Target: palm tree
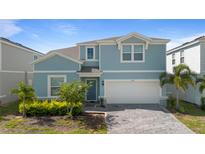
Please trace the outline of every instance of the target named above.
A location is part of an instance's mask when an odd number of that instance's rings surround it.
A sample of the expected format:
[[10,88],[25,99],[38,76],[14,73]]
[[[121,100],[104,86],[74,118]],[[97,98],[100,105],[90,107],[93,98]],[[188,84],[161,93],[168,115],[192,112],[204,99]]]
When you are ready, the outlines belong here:
[[204,74],[202,78],[197,78],[196,83],[196,84],[200,83],[199,88],[199,92],[202,94],[205,88],[205,76]]
[[171,84],[175,86],[176,90],[176,100],[177,100],[176,104],[176,108],[179,109],[179,93],[180,91],[185,92],[185,90],[187,90],[189,85],[195,86],[195,79],[194,81],[195,74],[191,72],[190,68],[187,65],[183,64],[179,64],[179,65],[174,67],[173,70],[173,74],[169,73],[162,73],[160,76],[160,83],[161,87],[165,85],[166,84]]
[[28,101],[34,101],[32,100],[36,99],[36,97],[34,89],[33,90],[32,86],[27,85],[23,82],[19,82],[18,84],[18,88],[14,89],[11,90],[12,95],[13,94],[16,94],[18,97],[20,102],[23,103],[23,117],[27,116],[26,115],[25,107],[25,103]]

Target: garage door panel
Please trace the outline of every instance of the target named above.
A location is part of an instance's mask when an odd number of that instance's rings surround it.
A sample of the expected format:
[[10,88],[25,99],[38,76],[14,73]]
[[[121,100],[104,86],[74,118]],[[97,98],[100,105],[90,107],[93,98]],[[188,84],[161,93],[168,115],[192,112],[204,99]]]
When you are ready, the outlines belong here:
[[141,103],[139,104],[150,103],[159,103],[160,91],[159,81],[132,81],[128,80],[130,81],[106,81],[105,89],[106,93],[105,94],[107,101],[107,103],[118,104],[118,103],[121,104],[121,103],[126,104]]

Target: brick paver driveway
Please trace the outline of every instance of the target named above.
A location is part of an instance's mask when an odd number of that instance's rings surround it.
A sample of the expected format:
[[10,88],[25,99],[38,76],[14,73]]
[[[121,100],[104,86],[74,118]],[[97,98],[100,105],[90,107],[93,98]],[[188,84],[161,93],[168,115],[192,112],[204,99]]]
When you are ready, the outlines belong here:
[[108,133],[115,134],[141,134],[139,133],[148,134],[183,134],[194,133],[175,118],[172,114],[168,112],[162,107],[158,105],[114,105],[116,106],[111,106],[107,108],[107,115],[106,120],[108,127]]

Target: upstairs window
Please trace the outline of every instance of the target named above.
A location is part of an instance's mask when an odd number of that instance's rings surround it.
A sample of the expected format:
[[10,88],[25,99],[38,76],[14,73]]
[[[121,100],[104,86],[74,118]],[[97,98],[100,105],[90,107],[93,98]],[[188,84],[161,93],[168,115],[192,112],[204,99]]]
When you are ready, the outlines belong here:
[[180,63],[184,63],[184,51],[181,51],[180,54]]
[[122,60],[125,61],[131,61],[132,57],[131,59],[132,55],[132,46],[130,45],[123,45],[123,51],[122,55],[123,53],[122,57],[123,56]]
[[143,61],[144,57],[143,56],[143,52],[144,48],[143,50],[143,45],[134,45],[134,61]]
[[89,60],[87,61],[91,60],[95,60],[95,48],[93,47],[87,47],[86,50],[86,60]]
[[172,65],[175,65],[176,62],[175,57],[175,53],[173,53],[172,56]]
[[34,55],[33,59],[36,60],[38,59],[38,56],[36,55]]
[[144,46],[142,45],[136,45],[132,44],[134,45],[122,45],[122,62],[143,62],[144,60]]

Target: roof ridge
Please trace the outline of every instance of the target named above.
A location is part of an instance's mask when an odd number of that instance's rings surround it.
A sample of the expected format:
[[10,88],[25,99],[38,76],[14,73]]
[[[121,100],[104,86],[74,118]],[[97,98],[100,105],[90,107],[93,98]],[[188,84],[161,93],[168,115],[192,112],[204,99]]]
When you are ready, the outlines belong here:
[[38,51],[33,49],[21,44],[21,43],[16,42],[12,41],[9,39],[4,37],[0,37],[0,40],[5,41],[9,43],[13,44],[17,46],[22,47],[26,49],[31,50],[38,53],[42,54],[44,54]]

